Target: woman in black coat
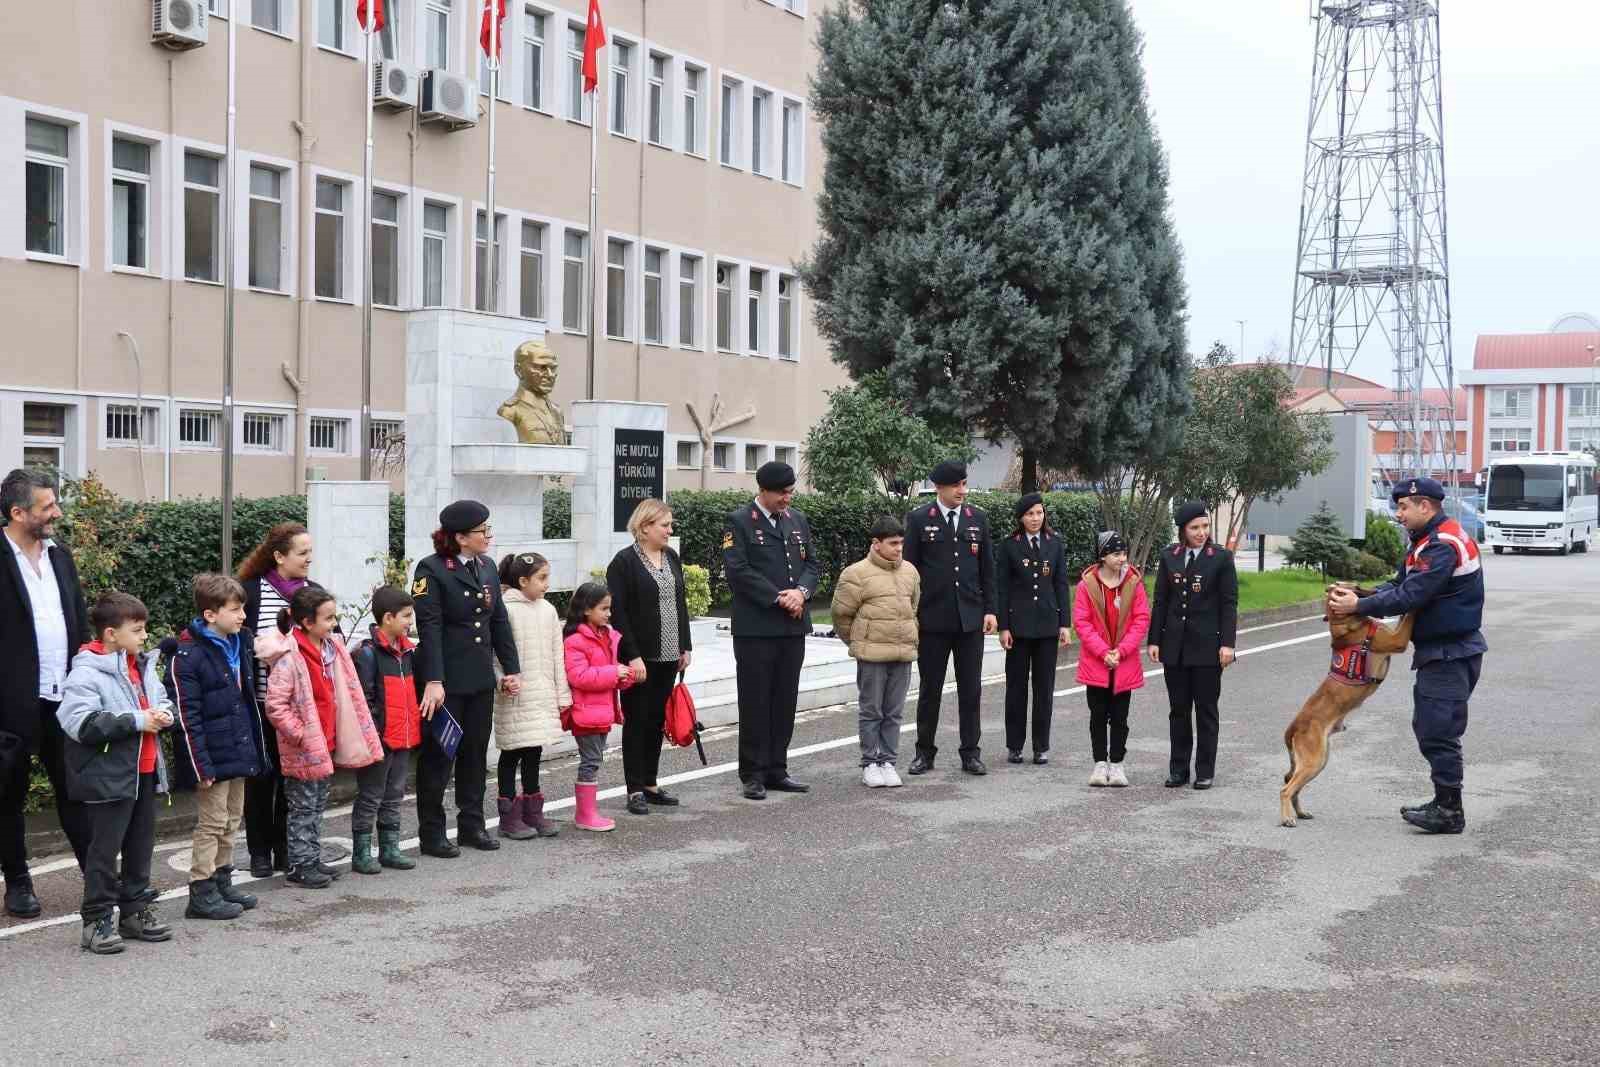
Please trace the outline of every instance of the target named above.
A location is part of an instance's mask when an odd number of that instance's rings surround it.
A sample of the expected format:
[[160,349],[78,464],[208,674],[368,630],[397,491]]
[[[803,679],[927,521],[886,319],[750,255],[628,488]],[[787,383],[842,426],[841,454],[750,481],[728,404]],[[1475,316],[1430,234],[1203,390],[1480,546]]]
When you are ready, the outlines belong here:
[[1028,722],[1027,710],[1031,673],[1033,753],[1034,764],[1047,764],[1058,650],[1070,641],[1071,626],[1064,542],[1050,528],[1040,493],[1024,494],[1015,507],[1016,525],[1011,534],[996,543],[996,582],[998,618],[1001,642],[1006,651],[1005,719],[1009,763],[1021,763]]
[[678,555],[667,544],[673,533],[673,514],[664,502],[648,498],[637,506],[627,526],[636,543],[620,551],[609,564],[605,578],[612,600],[611,625],[621,633],[619,656],[635,669],[636,683],[622,694],[624,768],[630,814],[647,814],[650,805],[677,806],[680,801],[657,784],[666,708],[676,677],[688,667],[691,657],[690,629],[682,566]]

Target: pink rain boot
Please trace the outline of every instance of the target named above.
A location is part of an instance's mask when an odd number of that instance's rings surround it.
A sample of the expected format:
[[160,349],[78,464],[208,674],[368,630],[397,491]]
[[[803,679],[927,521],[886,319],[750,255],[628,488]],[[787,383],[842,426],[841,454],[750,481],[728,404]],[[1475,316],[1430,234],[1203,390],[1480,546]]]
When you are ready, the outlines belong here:
[[600,816],[597,809],[598,783],[576,783],[575,788],[576,813],[574,823],[579,829],[601,832],[614,830],[615,824],[613,820]]

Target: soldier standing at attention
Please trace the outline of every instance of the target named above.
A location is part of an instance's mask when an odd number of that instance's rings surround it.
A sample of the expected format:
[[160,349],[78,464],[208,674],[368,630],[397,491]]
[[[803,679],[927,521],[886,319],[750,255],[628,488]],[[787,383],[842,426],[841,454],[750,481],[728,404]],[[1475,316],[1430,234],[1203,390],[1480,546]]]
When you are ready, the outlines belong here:
[[996,545],[996,585],[1001,646],[1006,649],[1006,682],[1005,713],[1008,761],[1013,764],[1023,763],[1022,750],[1029,726],[1028,705],[1031,689],[1032,713],[1033,763],[1041,765],[1048,763],[1054,687],[1059,649],[1068,645],[1071,622],[1065,547],[1060,537],[1050,528],[1041,493],[1024,494],[1015,506],[1016,528]]
[[1237,623],[1238,585],[1232,553],[1210,541],[1211,523],[1203,503],[1191,501],[1180,506],[1175,514],[1180,540],[1162,551],[1155,578],[1154,603],[1148,641],[1150,660],[1161,663],[1169,698],[1170,764],[1166,787],[1177,788],[1189,783],[1191,750],[1194,764],[1194,789],[1209,789],[1213,783],[1219,724],[1220,679],[1222,671],[1234,661]]
[[1415,672],[1413,728],[1421,753],[1430,765],[1436,796],[1429,803],[1401,808],[1402,818],[1425,832],[1455,834],[1464,831],[1462,738],[1467,727],[1469,699],[1478,681],[1487,644],[1481,632],[1484,587],[1478,545],[1456,522],[1440,510],[1446,491],[1436,479],[1419,477],[1399,481],[1392,493],[1398,518],[1408,531],[1411,544],[1394,581],[1379,588],[1371,597],[1360,597],[1347,587],[1330,591],[1327,605],[1334,614],[1356,613],[1377,618],[1414,613],[1412,668]]
[[786,751],[793,735],[799,681],[805,653],[805,639],[811,632],[809,601],[818,586],[818,571],[808,523],[804,514],[790,507],[796,482],[795,472],[787,463],[767,462],[756,473],[759,491],[751,503],[730,513],[722,541],[724,572],[733,593],[732,625],[739,710],[739,771],[745,799],[765,800],[768,789],[804,794],[810,787],[789,776]]
[[919,683],[916,754],[908,773],[919,776],[933,769],[943,684],[948,663],[953,654],[956,674],[962,770],[975,775],[987,774],[979,749],[981,680],[985,636],[997,631],[995,570],[988,519],[981,510],[967,505],[966,466],[959,461],[941,462],[930,474],[938,495],[932,504],[918,507],[907,515],[904,559],[917,568],[923,586],[918,612],[919,634],[918,661]]

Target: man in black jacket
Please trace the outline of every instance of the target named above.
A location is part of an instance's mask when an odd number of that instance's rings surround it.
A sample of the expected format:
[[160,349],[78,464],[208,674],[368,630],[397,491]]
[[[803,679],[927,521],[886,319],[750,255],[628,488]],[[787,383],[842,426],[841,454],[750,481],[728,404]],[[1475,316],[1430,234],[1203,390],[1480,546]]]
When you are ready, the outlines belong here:
[[66,788],[62,733],[56,714],[72,655],[89,639],[87,609],[75,566],[68,551],[50,540],[62,515],[53,480],[36,470],[12,470],[0,484],[0,519],[4,520],[4,543],[0,545],[0,714],[0,871],[5,877],[4,907],[9,914],[27,919],[41,911],[29,874],[23,808],[28,790],[30,753],[37,752],[50,780],[61,825],[82,868],[89,837],[87,817],[82,804],[69,799]]
[[[1232,553],[1210,541],[1211,523],[1203,503],[1189,501],[1178,508],[1176,516],[1180,540],[1162,551],[1157,569],[1148,645],[1151,661],[1161,663],[1169,697],[1170,765],[1166,786],[1176,788],[1189,783],[1191,749],[1194,762],[1194,789],[1210,789],[1214,776],[1219,720],[1220,676],[1234,660],[1237,623],[1238,585]],[[1190,714],[1198,728],[1197,747]]]
[[810,788],[788,775],[786,750],[792,737],[806,636],[810,634],[809,602],[818,584],[818,571],[809,525],[804,514],[790,507],[797,477],[788,463],[768,462],[757,471],[758,495],[729,515],[722,542],[724,572],[734,596],[732,621],[739,711],[739,773],[746,799],[764,800],[768,789],[805,793]]
[[949,660],[954,655],[960,727],[960,756],[963,770],[974,775],[987,774],[979,749],[981,680],[985,635],[997,632],[995,570],[989,525],[985,513],[967,504],[966,464],[946,460],[930,473],[937,490],[937,500],[907,514],[904,559],[918,569],[923,587],[918,612],[919,643],[918,662],[917,752],[908,773],[920,776],[933,768],[944,678]]

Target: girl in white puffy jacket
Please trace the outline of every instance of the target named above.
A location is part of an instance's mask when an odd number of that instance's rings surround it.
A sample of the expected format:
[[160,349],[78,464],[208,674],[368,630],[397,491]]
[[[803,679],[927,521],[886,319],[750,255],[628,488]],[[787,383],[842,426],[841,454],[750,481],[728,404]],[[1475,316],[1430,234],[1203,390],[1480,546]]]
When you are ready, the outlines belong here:
[[[543,816],[544,798],[538,784],[542,747],[562,739],[561,713],[573,704],[563,660],[563,624],[558,614],[545,597],[551,579],[548,561],[538,553],[516,553],[505,556],[499,566],[499,575],[522,670],[520,691],[514,697],[501,690],[496,697],[493,718],[496,745],[499,749],[499,835],[512,839],[555,836],[558,830]],[[519,766],[523,788],[519,794],[516,779]]]

